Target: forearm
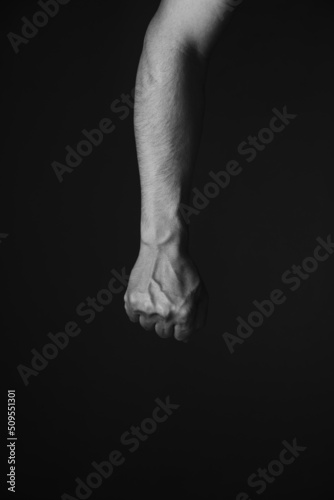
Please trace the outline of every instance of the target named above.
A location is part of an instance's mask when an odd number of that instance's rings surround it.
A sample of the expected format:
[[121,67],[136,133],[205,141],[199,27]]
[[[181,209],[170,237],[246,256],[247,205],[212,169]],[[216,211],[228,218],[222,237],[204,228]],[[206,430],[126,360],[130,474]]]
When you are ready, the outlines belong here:
[[187,228],[180,213],[181,203],[188,201],[189,190],[201,134],[204,105],[204,84],[208,57],[221,29],[224,17],[229,7],[226,0],[162,0],[158,10],[147,32],[137,75],[135,102],[135,131],[142,197],[141,218],[141,242],[139,254],[131,274],[125,298],[125,307],[128,315],[132,321],[138,321],[147,330],[155,328],[158,335],[164,338],[174,336],[178,340],[187,340],[191,332],[204,325],[207,308],[207,293],[199,274],[187,251]]
[[135,104],[135,131],[140,175],[142,199],[141,218],[141,241],[151,245],[156,245],[171,241],[179,243],[186,239],[185,225],[179,212],[180,203],[187,200],[193,170],[200,138],[204,103],[205,61],[189,48],[163,37],[157,29],[148,30],[137,74]]

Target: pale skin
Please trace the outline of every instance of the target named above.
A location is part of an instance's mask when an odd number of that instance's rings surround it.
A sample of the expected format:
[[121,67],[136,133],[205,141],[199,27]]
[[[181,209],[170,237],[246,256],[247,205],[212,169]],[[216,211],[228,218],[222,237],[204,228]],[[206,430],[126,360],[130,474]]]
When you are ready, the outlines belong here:
[[194,331],[204,326],[207,312],[207,292],[196,267],[188,254],[188,229],[180,213],[180,204],[188,202],[189,189],[201,134],[204,106],[204,87],[206,71],[209,57],[227,16],[239,2],[230,0],[162,0],[158,10],[147,30],[137,74],[134,115],[135,132],[141,187],[141,238],[139,255],[131,273],[125,296],[125,309],[131,321],[138,322],[144,329],[155,331],[162,338],[173,337],[177,340],[187,342]]

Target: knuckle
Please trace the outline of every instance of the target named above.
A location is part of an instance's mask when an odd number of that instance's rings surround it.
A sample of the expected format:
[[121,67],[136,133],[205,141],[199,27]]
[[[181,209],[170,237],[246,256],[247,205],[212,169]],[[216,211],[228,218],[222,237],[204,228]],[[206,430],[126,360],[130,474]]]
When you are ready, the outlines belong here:
[[132,291],[128,293],[127,298],[127,302],[132,309],[136,309],[140,308],[140,305],[138,295],[136,292]]
[[190,311],[188,307],[182,307],[178,312],[176,316],[179,323],[186,323],[190,315]]

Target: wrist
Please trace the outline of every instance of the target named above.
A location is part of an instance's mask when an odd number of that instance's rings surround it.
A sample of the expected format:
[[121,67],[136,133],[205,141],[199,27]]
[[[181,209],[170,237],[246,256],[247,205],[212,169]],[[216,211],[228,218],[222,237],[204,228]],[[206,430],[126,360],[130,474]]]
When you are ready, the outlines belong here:
[[160,247],[180,249],[184,249],[187,245],[188,241],[188,228],[185,223],[176,215],[172,220],[168,217],[161,216],[156,220],[142,220],[141,225],[141,244],[150,247]]

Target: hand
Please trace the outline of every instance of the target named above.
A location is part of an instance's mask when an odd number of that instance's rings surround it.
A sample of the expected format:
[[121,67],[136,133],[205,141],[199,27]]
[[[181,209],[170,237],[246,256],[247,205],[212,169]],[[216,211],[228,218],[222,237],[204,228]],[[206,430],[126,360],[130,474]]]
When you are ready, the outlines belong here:
[[127,290],[124,298],[126,311],[131,321],[135,322],[139,321],[144,330],[154,330],[162,338],[168,338],[174,336],[176,340],[187,342],[192,331],[204,326],[207,310],[207,294],[204,286],[194,265],[188,257],[173,246],[163,245],[156,247],[142,244],[138,258],[130,276]]

